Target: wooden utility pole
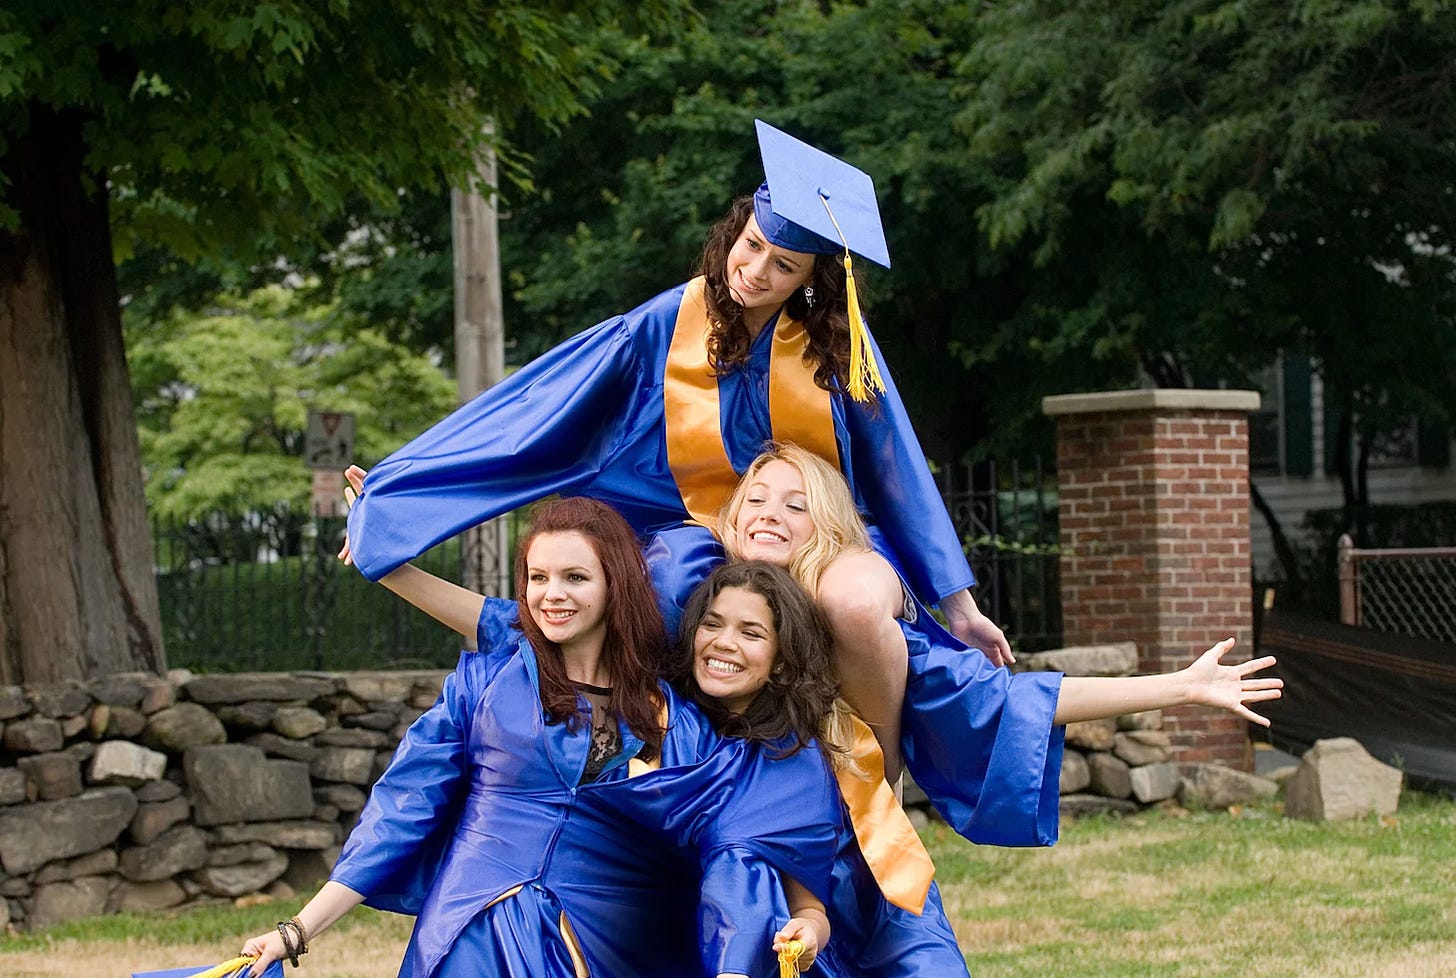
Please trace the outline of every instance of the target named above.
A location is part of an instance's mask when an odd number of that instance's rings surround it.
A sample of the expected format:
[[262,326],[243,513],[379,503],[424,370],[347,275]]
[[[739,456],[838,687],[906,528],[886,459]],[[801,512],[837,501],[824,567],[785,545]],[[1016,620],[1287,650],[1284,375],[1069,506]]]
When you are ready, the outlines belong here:
[[[454,269],[455,341],[458,397],[462,404],[504,378],[504,334],[496,196],[497,164],[493,148],[487,144],[480,150],[475,188],[451,190]],[[509,596],[511,576],[507,519],[499,518],[462,533],[464,576],[463,586],[488,595]]]

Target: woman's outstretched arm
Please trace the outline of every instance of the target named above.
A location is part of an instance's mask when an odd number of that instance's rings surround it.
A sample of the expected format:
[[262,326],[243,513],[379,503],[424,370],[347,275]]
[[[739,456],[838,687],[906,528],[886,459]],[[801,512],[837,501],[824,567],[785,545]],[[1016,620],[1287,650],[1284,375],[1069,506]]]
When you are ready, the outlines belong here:
[[1213,646],[1186,668],[1171,673],[1130,677],[1067,677],[1063,679],[1053,722],[1062,724],[1113,717],[1125,714],[1192,704],[1217,707],[1239,715],[1252,722],[1267,726],[1270,720],[1250,709],[1249,704],[1277,699],[1282,696],[1283,679],[1271,677],[1249,677],[1275,664],[1275,657],[1268,656],[1238,664],[1225,665],[1219,660],[1234,646],[1234,639],[1229,638]]

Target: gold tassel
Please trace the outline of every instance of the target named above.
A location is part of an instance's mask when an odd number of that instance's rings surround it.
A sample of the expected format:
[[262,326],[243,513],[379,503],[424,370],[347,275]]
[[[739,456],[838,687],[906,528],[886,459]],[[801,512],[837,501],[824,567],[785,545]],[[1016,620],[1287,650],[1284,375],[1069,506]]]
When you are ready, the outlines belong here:
[[244,955],[222,963],[212,968],[191,977],[193,978],[227,978],[243,970],[257,960],[257,956]]
[[859,402],[871,400],[874,395],[885,392],[884,382],[870,347],[868,331],[861,312],[849,253],[846,249],[843,259],[846,276],[846,285],[850,341],[850,367],[847,388],[852,399]]
[[797,963],[804,950],[803,940],[795,939],[790,939],[778,953],[780,978],[798,978],[800,971]]

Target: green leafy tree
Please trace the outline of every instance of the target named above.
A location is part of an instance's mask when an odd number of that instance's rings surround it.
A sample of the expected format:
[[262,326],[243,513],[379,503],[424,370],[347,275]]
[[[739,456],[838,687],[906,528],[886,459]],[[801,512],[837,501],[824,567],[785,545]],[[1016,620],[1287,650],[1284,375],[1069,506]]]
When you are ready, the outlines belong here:
[[355,452],[364,463],[378,458],[449,411],[455,405],[455,389],[434,361],[391,342],[374,329],[330,307],[306,307],[301,293],[275,286],[242,296],[228,296],[206,314],[178,314],[162,324],[127,325],[127,339],[149,508],[153,514],[172,520],[197,520],[217,511],[258,514],[275,548],[310,511],[311,477],[303,463],[301,450],[310,409],[353,413],[356,417]]
[[[1419,412],[1452,419],[1456,366],[1450,342],[1456,293],[1451,251],[1456,218],[1456,19],[1451,4],[1434,0],[1330,0],[1308,3],[1244,0],[1062,4],[1024,0],[989,6],[979,22],[981,36],[959,65],[965,98],[953,121],[990,180],[991,195],[976,213],[990,244],[1025,266],[1024,294],[985,346],[967,348],[968,360],[1017,346],[1035,353],[1045,378],[1060,384],[1068,357],[1088,356],[1110,377],[1179,387],[1210,377],[1240,383],[1282,349],[1316,357],[1331,405],[1356,420],[1362,450],[1391,419]],[[1025,413],[1052,387],[1031,377],[1012,394]],[[1349,464],[1342,468],[1352,502],[1355,498]]]
[[181,260],[213,255],[223,268],[261,264],[315,238],[327,217],[359,198],[387,208],[402,188],[442,189],[467,182],[487,120],[506,132],[521,119],[563,120],[608,67],[590,37],[625,14],[664,24],[684,10],[677,0],[582,5],[558,0],[492,3],[404,0],[366,5],[288,1],[240,5],[222,0],[62,6],[43,0],[16,0],[0,8],[0,377],[0,682],[46,681],[129,668],[161,669],[163,660],[132,401],[123,348],[114,260],[159,242]]

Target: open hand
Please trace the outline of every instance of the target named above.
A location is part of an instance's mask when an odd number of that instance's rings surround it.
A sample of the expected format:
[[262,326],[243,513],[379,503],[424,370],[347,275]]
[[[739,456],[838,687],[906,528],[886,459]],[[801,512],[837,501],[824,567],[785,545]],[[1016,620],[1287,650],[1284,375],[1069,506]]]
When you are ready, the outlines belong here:
[[1247,678],[1276,664],[1275,656],[1267,656],[1241,663],[1226,665],[1220,661],[1233,647],[1235,640],[1230,638],[1216,644],[1205,652],[1185,670],[1193,702],[1225,709],[1253,722],[1268,727],[1271,721],[1249,708],[1249,704],[1279,699],[1282,695],[1283,680],[1276,677]]
[[994,666],[1008,666],[1016,661],[1002,629],[980,611],[968,589],[947,596],[940,603],[940,607],[945,616],[948,629],[955,637],[967,645],[982,651]]

